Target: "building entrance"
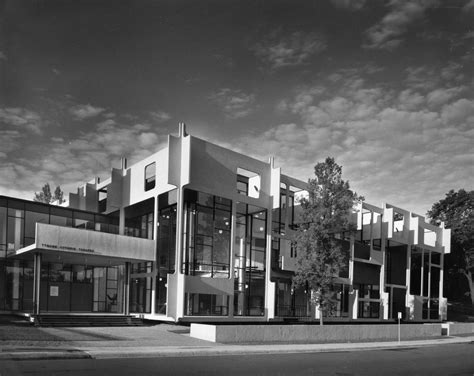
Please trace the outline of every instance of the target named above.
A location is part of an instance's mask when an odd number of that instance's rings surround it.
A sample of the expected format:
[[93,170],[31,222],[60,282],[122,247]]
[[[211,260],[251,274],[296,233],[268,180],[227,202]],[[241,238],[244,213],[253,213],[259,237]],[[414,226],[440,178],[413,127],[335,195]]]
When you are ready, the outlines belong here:
[[[124,266],[94,266],[57,263],[44,263],[41,268],[40,299],[40,312],[74,312],[123,313],[124,277]],[[6,298],[6,307],[13,311],[33,312],[34,275],[33,262],[24,260],[13,260],[6,266],[6,280],[9,294]]]

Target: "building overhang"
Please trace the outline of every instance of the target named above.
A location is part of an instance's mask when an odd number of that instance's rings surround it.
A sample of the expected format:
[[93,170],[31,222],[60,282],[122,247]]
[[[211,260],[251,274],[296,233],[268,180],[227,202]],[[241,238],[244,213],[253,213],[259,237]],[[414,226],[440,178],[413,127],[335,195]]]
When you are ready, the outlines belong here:
[[41,253],[43,262],[53,262],[77,264],[100,266],[111,266],[118,265],[128,262],[138,262],[155,261],[155,246],[153,240],[131,237],[88,230],[50,225],[37,222],[36,226],[35,243],[26,247],[17,250],[8,254],[9,258],[30,259],[34,253]]

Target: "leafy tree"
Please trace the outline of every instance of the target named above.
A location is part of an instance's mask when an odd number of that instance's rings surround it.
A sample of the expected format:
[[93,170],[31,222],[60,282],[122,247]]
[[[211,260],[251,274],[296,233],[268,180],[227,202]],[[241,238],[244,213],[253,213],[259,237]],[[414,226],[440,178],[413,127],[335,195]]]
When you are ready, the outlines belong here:
[[296,270],[293,280],[293,287],[305,286],[311,290],[311,303],[319,307],[320,315],[320,324],[323,325],[323,313],[332,313],[337,302],[336,298],[335,283],[340,274],[347,268],[348,258],[342,249],[341,241],[337,239],[342,232],[354,230],[349,220],[349,214],[356,203],[363,199],[350,189],[349,183],[342,179],[342,167],[337,164],[333,158],[327,157],[325,162],[316,164],[315,169],[315,179],[309,179],[308,186],[308,197],[300,199],[302,210],[302,224],[298,229],[295,238],[295,242],[297,253]]
[[37,202],[47,203],[48,204],[57,200],[60,204],[64,202],[63,198],[64,194],[60,187],[61,186],[57,186],[54,192],[54,196],[51,192],[51,189],[49,183],[46,183],[42,188],[41,192],[37,193],[35,191],[35,195],[33,200]]
[[60,204],[64,202],[64,194],[60,187],[61,186],[57,186],[54,192],[53,201],[58,201],[59,205]]
[[465,278],[469,287],[469,291],[472,305],[474,305],[474,205],[474,191],[468,192],[461,188],[458,192],[451,190],[447,193],[445,198],[434,204],[427,214],[431,219],[431,223],[438,225],[444,221],[446,228],[451,228],[451,253],[446,256],[445,261],[445,267],[447,271],[447,278],[454,279],[460,275]]

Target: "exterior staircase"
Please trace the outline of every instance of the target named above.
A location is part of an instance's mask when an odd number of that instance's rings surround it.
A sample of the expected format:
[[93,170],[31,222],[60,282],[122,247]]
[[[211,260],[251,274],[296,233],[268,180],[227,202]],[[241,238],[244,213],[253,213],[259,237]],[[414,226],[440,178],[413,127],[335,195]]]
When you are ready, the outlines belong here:
[[108,327],[115,326],[113,327],[128,326],[143,326],[145,325],[142,319],[131,316],[121,315],[78,315],[56,314],[48,314],[44,315],[37,315],[31,316],[35,326],[48,327]]

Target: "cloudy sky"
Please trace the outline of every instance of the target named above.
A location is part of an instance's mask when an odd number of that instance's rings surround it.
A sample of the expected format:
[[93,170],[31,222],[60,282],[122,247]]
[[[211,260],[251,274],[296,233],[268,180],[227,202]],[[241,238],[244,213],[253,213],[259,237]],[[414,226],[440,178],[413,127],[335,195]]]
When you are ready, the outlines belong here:
[[385,201],[423,214],[450,189],[474,189],[474,0],[389,0],[199,0],[1,0],[0,5],[0,194],[31,199],[46,181],[68,192],[95,176],[107,177],[109,170],[120,165],[120,156],[127,156],[131,163],[163,147],[168,133],[177,133],[177,122],[185,122],[189,133],[266,161],[272,155],[284,173],[306,180],[313,175],[313,165],[331,155],[343,168],[343,175],[357,192],[376,205]]

